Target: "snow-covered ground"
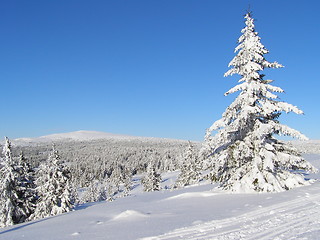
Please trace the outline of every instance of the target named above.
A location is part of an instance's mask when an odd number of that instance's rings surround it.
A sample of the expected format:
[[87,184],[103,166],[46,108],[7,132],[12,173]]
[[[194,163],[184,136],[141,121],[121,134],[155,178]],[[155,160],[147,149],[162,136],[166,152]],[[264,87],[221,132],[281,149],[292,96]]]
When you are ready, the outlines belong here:
[[[77,210],[70,213],[5,228],[0,230],[0,239],[10,240],[23,239],[31,240],[42,239],[88,239],[92,240],[101,239],[143,239],[147,240],[164,239],[319,239],[320,231],[320,181],[316,181],[309,186],[303,187],[280,193],[260,194],[230,194],[218,191],[212,184],[204,184],[174,191],[164,190],[159,192],[143,193],[136,176],[136,185],[130,196],[123,198],[119,198],[112,202],[102,202],[82,205]],[[173,183],[177,173],[173,172],[163,176],[163,186],[169,186]],[[320,155],[309,155],[305,157],[316,166],[320,168]],[[319,173],[308,177],[320,179]]]

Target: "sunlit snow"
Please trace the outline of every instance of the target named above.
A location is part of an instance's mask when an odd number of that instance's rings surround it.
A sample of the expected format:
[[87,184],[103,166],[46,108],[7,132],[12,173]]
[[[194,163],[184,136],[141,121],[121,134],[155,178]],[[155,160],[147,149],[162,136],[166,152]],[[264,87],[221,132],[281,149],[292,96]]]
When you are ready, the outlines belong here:
[[[229,239],[288,239],[293,238],[316,239],[320,233],[320,183],[318,180],[310,185],[279,193],[234,194],[224,193],[214,188],[213,184],[205,183],[178,190],[163,190],[159,192],[144,193],[141,186],[137,186],[128,197],[120,198],[112,202],[106,202],[90,203],[79,206],[75,211],[57,216],[4,228],[0,232],[0,239],[12,240],[17,239],[35,240],[40,239],[53,240],[66,239],[129,239]],[[306,159],[316,166],[320,167],[320,155],[314,154],[307,154]],[[166,186],[176,178],[177,172],[164,174],[162,185]],[[320,174],[314,174],[306,177],[320,179]]]

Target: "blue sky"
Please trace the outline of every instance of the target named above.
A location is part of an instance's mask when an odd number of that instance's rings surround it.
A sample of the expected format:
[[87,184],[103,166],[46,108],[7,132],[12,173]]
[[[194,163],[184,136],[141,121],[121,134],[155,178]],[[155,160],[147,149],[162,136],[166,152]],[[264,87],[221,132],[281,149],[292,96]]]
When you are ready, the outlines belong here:
[[131,135],[197,140],[202,140],[206,129],[219,118],[225,109],[235,98],[236,94],[224,98],[223,93],[236,84],[238,77],[222,77],[228,69],[228,62],[233,58],[237,40],[244,25],[244,15],[249,3],[256,19],[256,28],[263,43],[270,52],[266,57],[268,61],[279,61],[285,68],[266,71],[267,78],[275,80],[274,85],[282,87],[286,93],[280,95],[282,100],[298,106],[304,111],[306,115],[283,114],[280,121],[302,132],[312,139],[320,139],[320,118],[319,69],[320,17],[319,13],[320,5],[319,1],[234,0],[224,1],[202,0],[93,0],[57,0],[53,1],[33,0],[2,0],[0,4],[0,70],[1,88],[0,135],[11,138],[30,137],[80,130],[92,130]]

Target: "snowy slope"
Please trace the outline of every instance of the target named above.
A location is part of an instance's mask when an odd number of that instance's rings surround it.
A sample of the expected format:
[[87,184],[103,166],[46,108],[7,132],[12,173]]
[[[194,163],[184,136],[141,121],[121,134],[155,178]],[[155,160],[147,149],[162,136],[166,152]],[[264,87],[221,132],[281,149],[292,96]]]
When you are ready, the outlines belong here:
[[60,141],[68,140],[79,141],[88,141],[100,139],[105,139],[117,137],[129,137],[127,136],[109,133],[94,131],[88,131],[82,130],[80,131],[71,132],[65,133],[61,133],[48,135],[35,138],[24,138],[16,139],[13,141],[18,142],[41,142]]
[[60,140],[69,139],[81,141],[86,140],[103,139],[113,137],[123,137],[123,135],[121,135],[109,133],[94,131],[88,131],[83,130],[79,131],[71,132],[67,133],[53,134],[45,136],[40,137],[40,139],[56,140]]
[[[212,191],[213,185],[205,184],[174,191],[164,190],[160,192],[142,193],[141,188],[138,184],[129,197],[116,199],[115,201],[83,205],[76,211],[58,216],[14,226],[0,230],[0,239],[12,240],[17,239],[35,240],[40,239],[88,239],[92,240],[101,239],[143,239],[147,240],[164,239],[294,239],[318,239],[320,232],[320,182],[317,181],[309,186],[303,187],[280,193],[248,194],[230,194],[221,192],[216,189]],[[171,173],[164,176],[163,186],[171,185],[177,173]],[[306,155],[307,159],[319,168],[320,155]],[[320,176],[316,174],[308,177],[316,178]]]
[[293,140],[295,141],[290,141],[291,144],[297,148],[300,152],[305,153],[313,153],[320,154],[320,140],[311,140],[305,141]]
[[[60,133],[54,134],[33,138],[24,138],[12,139],[12,143],[16,145],[23,145],[25,146],[31,144],[45,144],[55,142],[77,141],[78,142],[90,141],[99,140],[120,140],[118,141],[127,140],[138,140],[142,142],[146,141],[163,142],[171,142],[176,141],[187,142],[184,140],[180,140],[160,138],[148,137],[144,137],[125,135],[109,133],[104,132],[92,131],[81,130],[81,131],[70,132],[66,133]],[[5,143],[1,139],[0,143]]]

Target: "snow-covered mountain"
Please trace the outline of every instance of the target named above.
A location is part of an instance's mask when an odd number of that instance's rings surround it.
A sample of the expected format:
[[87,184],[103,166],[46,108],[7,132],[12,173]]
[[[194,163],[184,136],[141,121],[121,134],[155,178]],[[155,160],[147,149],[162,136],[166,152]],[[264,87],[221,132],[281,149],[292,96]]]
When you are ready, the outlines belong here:
[[[104,132],[94,131],[90,131],[82,130],[78,131],[63,133],[52,134],[44,136],[32,138],[17,138],[10,141],[15,145],[23,146],[36,145],[48,144],[62,142],[82,142],[99,141],[97,140],[106,141],[114,141],[121,142],[125,141],[140,142],[140,143],[147,142],[161,143],[180,142],[187,142],[186,140],[172,139],[162,138],[148,137],[134,136],[117,134]],[[0,140],[0,144],[4,144],[4,140]]]
[[13,143],[18,144],[39,143],[55,142],[60,141],[88,141],[95,140],[104,139],[119,138],[117,139],[123,138],[127,139],[128,138],[135,138],[131,136],[116,134],[103,132],[95,131],[91,131],[81,130],[79,131],[70,132],[66,133],[62,133],[52,134],[44,136],[33,138],[20,138],[12,140]]
[[40,137],[37,139],[43,139],[52,141],[57,140],[68,140],[83,141],[87,141],[101,139],[107,139],[117,137],[130,137],[128,136],[110,133],[94,131],[88,131],[82,130],[80,131],[71,132],[67,133],[63,133],[53,134],[45,136]]

